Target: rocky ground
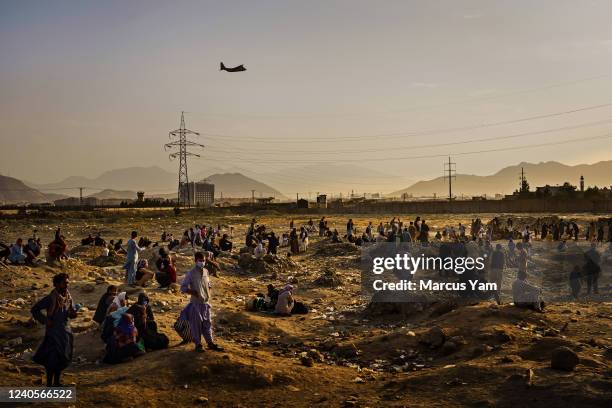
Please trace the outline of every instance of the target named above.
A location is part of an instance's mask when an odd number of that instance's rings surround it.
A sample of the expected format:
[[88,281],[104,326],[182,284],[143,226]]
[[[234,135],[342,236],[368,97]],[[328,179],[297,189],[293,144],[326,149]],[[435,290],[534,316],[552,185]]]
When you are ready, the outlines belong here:
[[[64,382],[76,384],[79,408],[97,405],[126,407],[141,406],[319,406],[349,407],[404,406],[609,406],[612,402],[611,360],[612,330],[612,304],[594,296],[574,301],[559,296],[542,314],[510,306],[508,286],[504,291],[505,304],[499,306],[489,301],[442,301],[418,307],[372,304],[361,293],[358,250],[350,244],[333,244],[314,236],[308,252],[288,260],[283,249],[280,260],[260,263],[236,256],[220,258],[221,272],[213,280],[213,311],[216,336],[226,352],[194,354],[192,345],[181,345],[172,325],[189,298],[173,290],[162,290],[153,285],[143,290],[149,295],[161,330],[171,338],[170,347],[114,367],[98,363],[104,351],[99,332],[91,320],[96,303],[108,284],[122,285],[121,259],[101,262],[97,249],[77,247],[81,237],[98,231],[107,239],[125,239],[133,228],[155,241],[164,229],[178,236],[193,223],[232,225],[236,244],[241,241],[252,215],[218,216],[189,212],[176,216],[170,212],[125,212],[0,219],[0,241],[11,242],[18,236],[28,237],[35,227],[46,243],[60,224],[72,249],[72,258],[60,266],[0,267],[0,385],[40,386],[44,371],[29,359],[43,335],[43,328],[30,320],[29,307],[50,291],[51,277],[62,270],[70,274],[72,298],[86,306],[71,323],[75,336],[75,360],[66,373]],[[312,308],[309,314],[280,318],[266,313],[245,311],[244,301],[271,283],[280,286],[290,281],[297,287],[296,297]],[[258,221],[284,233],[290,220],[286,215],[256,214]],[[427,219],[433,230],[447,224],[469,223],[471,217],[431,217]],[[179,277],[192,266],[191,250],[177,253]],[[370,220],[377,222],[391,217],[352,217],[360,229]],[[341,232],[348,216],[329,218]],[[602,278],[602,292],[610,289],[610,276]],[[295,216],[296,226],[306,222],[309,218]],[[154,259],[153,248],[143,256]],[[485,221],[494,215],[481,215]],[[583,222],[589,217],[577,215]]]

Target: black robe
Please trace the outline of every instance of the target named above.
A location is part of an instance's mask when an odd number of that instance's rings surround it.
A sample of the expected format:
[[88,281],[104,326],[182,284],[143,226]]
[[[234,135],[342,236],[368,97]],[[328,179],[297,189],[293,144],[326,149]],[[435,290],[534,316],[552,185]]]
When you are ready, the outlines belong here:
[[[52,299],[51,295],[47,295],[33,306],[31,310],[32,315],[35,320],[46,326],[45,337],[33,357],[34,362],[42,365],[49,370],[64,370],[71,363],[73,354],[73,335],[70,327],[67,320],[75,315],[71,303],[66,304],[63,308],[55,310],[53,316],[47,316],[41,312],[43,309],[48,310],[51,305]],[[51,324],[47,324],[50,320]]]
[[134,324],[138,331],[139,340],[143,338],[145,347],[148,350],[158,350],[167,348],[169,343],[168,337],[164,334],[158,332],[157,326],[152,309],[149,305],[145,306],[134,304],[125,312],[131,314],[134,318]]
[[100,299],[94,315],[92,320],[96,322],[101,325],[106,317],[106,313],[114,297],[108,293],[104,293]]

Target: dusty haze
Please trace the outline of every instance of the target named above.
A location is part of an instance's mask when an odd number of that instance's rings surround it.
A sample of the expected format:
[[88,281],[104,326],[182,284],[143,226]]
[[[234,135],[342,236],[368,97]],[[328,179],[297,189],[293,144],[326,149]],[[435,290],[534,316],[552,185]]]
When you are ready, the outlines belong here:
[[[425,130],[461,127],[547,114],[612,102],[612,27],[609,23],[612,3],[605,1],[465,1],[449,2],[388,1],[382,4],[363,1],[262,2],[142,1],[119,2],[30,1],[4,2],[0,5],[0,139],[0,173],[37,183],[51,183],[72,175],[94,177],[114,168],[157,165],[174,172],[176,166],[162,149],[169,131],[178,127],[180,110],[187,110],[187,127],[204,133],[199,141],[207,146],[200,161],[189,163],[192,172],[239,171],[250,176],[269,175],[267,181],[283,191],[297,191],[306,174],[285,169],[336,162],[378,171],[369,180],[364,169],[361,190],[390,191],[406,187],[417,180],[441,176],[443,158],[388,160],[394,157],[443,154],[511,147],[612,133],[612,122],[504,140],[425,148],[416,146],[541,131],[611,119],[612,106],[505,125],[415,137],[406,134]],[[611,159],[611,138],[536,148],[455,157],[460,173],[487,175],[511,164],[553,160],[572,165]],[[220,60],[229,65],[246,64],[247,72],[234,74],[217,71]]]

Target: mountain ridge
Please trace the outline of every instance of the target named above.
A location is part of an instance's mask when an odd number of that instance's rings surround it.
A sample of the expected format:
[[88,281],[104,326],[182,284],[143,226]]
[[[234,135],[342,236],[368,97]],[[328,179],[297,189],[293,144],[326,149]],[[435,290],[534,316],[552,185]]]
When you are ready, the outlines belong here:
[[[505,167],[490,175],[485,176],[468,174],[457,174],[453,184],[453,195],[511,194],[518,189],[521,169],[525,170],[526,178],[533,191],[537,186],[562,184],[567,181],[574,185],[578,186],[581,175],[585,177],[585,187],[596,185],[600,187],[610,186],[612,182],[612,160],[588,164],[568,165],[555,161],[550,161],[535,163],[522,162],[516,165]],[[391,192],[387,196],[400,196],[405,193],[415,196],[430,196],[434,194],[443,197],[448,195],[448,185],[444,177],[439,177],[429,180],[421,180],[408,187]]]

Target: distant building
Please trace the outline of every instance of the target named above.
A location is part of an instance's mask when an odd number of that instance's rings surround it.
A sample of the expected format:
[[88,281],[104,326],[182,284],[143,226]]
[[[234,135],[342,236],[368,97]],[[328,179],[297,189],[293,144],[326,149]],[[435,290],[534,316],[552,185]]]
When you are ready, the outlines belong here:
[[322,194],[318,195],[316,201],[318,209],[319,208],[327,208],[327,195],[325,194]]
[[302,198],[297,200],[297,208],[301,209],[305,209],[309,208],[309,204],[308,200]]
[[214,185],[205,181],[201,181],[197,182],[191,182],[183,186],[181,193],[181,202],[187,203],[188,205],[195,206],[211,206],[214,202]]
[[145,193],[141,191],[137,192],[137,202],[142,203],[144,200],[144,195]]
[[256,198],[256,200],[257,204],[262,205],[269,204],[276,198],[272,197],[258,197],[260,198]]
[[109,198],[107,199],[103,199],[99,200],[99,204],[100,206],[109,207],[117,207],[121,205],[123,203],[131,203],[135,200],[130,200],[113,198]]
[[536,187],[536,193],[537,195],[548,196],[552,196],[552,197],[560,195],[564,190],[563,186],[555,186],[545,185],[547,186]]
[[55,206],[74,207],[80,206],[80,205],[92,207],[99,205],[99,200],[94,197],[83,197],[82,204],[80,198],[76,197],[68,197],[68,198],[56,200],[54,202]]

